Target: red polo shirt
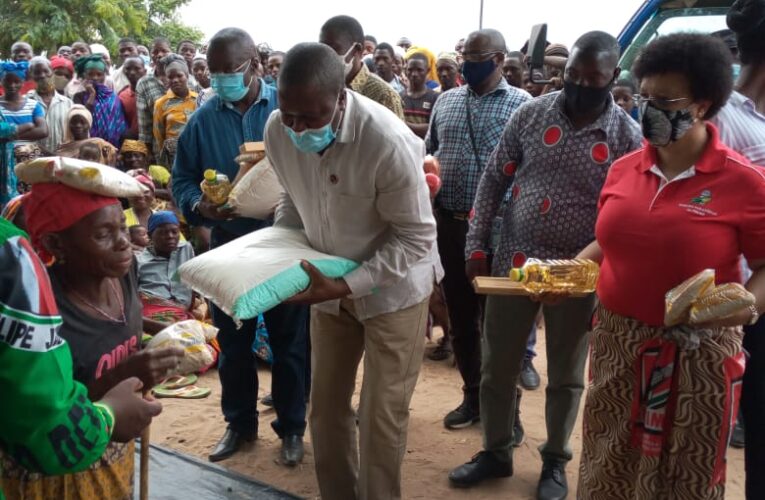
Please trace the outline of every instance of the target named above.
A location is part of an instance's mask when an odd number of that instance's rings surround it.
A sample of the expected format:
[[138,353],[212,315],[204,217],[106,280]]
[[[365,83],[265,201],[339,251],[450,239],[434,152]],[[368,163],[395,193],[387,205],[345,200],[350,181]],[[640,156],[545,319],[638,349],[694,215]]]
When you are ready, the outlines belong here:
[[665,293],[693,275],[707,268],[715,269],[717,283],[740,282],[739,258],[742,253],[750,262],[765,258],[765,169],[751,165],[746,159],[720,142],[716,128],[708,123],[710,138],[705,151],[696,165],[668,183],[656,166],[656,149],[648,146],[622,157],[612,165],[600,197],[596,236],[604,255],[597,291],[601,303],[612,312],[655,326],[663,325]]

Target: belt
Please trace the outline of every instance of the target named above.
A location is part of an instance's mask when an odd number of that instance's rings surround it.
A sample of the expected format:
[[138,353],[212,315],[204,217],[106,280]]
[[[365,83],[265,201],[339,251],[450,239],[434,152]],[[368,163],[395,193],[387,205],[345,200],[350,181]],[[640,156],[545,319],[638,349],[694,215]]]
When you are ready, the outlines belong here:
[[470,221],[470,212],[463,212],[453,211],[441,208],[439,208],[438,211],[439,215],[445,216],[459,221]]

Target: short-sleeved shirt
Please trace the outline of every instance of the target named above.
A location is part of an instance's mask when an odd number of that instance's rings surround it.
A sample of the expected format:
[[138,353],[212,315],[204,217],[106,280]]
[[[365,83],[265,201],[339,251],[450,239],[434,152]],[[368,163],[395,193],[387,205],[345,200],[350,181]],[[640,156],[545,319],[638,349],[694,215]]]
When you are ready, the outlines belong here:
[[429,123],[430,118],[434,105],[440,94],[428,88],[422,96],[415,98],[409,95],[406,90],[400,93],[403,102],[405,121],[409,123],[421,124],[425,124]]
[[[8,122],[18,125],[30,124],[34,124],[36,118],[45,118],[45,111],[43,106],[34,99],[28,97],[24,97],[24,102],[21,108],[17,110],[10,110],[8,107],[9,104],[4,98],[0,99],[0,107],[3,111],[3,115]],[[16,140],[15,145],[29,143],[29,141],[20,141]]]
[[643,135],[634,120],[608,97],[607,107],[596,121],[580,129],[575,129],[565,113],[565,93],[555,92],[530,101],[519,108],[511,118],[481,178],[476,196],[474,210],[466,245],[466,258],[474,257],[474,252],[488,253],[494,219],[509,189],[512,196],[504,209],[499,243],[494,252],[493,276],[506,276],[509,268],[522,266],[527,258],[554,259],[572,258],[593,241],[598,198],[610,166],[615,159],[640,147]]
[[756,165],[765,166],[765,115],[757,111],[754,101],[734,90],[726,104],[714,118],[712,122],[718,129],[721,141],[735,151],[743,155]]
[[49,106],[46,106],[41,96],[35,90],[28,92],[27,97],[37,101],[43,108],[48,129],[48,137],[38,141],[44,153],[52,155],[56,150],[65,140],[67,124],[68,113],[73,104],[72,100],[67,97],[55,92],[52,97]]
[[[504,129],[513,112],[532,97],[526,91],[509,86],[504,79],[500,79],[496,87],[488,93],[479,96],[468,86],[463,86],[452,89],[440,95],[433,109],[428,133],[425,139],[427,150],[439,159],[441,167],[442,187],[436,200],[436,206],[448,210],[467,213],[471,210],[481,174],[502,135]],[[469,105],[475,150],[471,138],[467,109]]]
[[154,121],[153,130],[156,147],[161,151],[165,140],[178,138],[186,125],[190,117],[197,108],[197,93],[190,90],[186,97],[179,97],[171,89],[167,93],[156,101],[154,111]]
[[194,257],[192,246],[186,242],[180,242],[177,249],[172,252],[169,258],[158,256],[150,246],[137,255],[138,275],[138,288],[140,293],[167,300],[186,306],[190,306],[192,302],[192,290],[177,279],[177,271],[180,266]]
[[106,372],[111,370],[140,349],[143,324],[141,303],[138,297],[137,286],[136,269],[134,265],[130,272],[121,281],[124,303],[126,323],[117,322],[96,316],[94,311],[85,311],[70,301],[64,292],[64,288],[54,273],[50,274],[55,298],[64,321],[60,334],[70,345],[72,355],[74,378],[86,385],[99,378]]
[[668,182],[657,166],[656,149],[649,146],[618,160],[612,167],[600,198],[596,235],[603,252],[603,258],[597,292],[602,304],[613,312],[655,326],[663,325],[666,292],[704,269],[715,269],[717,284],[741,281],[739,258],[742,253],[750,261],[765,259],[765,170],[752,165],[743,157],[720,142],[715,127],[709,124],[710,139],[700,160],[691,168]]

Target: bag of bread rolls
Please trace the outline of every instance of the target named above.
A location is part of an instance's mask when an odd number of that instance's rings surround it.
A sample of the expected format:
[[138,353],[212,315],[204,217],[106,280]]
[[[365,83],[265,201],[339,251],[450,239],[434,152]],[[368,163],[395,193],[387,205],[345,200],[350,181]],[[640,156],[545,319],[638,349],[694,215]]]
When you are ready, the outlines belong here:
[[729,317],[742,310],[747,308],[755,303],[756,298],[739,283],[727,283],[708,291],[694,301],[690,311],[690,324],[701,324]]
[[688,279],[665,294],[665,326],[673,326],[688,322],[691,307],[696,299],[710,290],[714,288],[715,273],[713,269],[706,269]]

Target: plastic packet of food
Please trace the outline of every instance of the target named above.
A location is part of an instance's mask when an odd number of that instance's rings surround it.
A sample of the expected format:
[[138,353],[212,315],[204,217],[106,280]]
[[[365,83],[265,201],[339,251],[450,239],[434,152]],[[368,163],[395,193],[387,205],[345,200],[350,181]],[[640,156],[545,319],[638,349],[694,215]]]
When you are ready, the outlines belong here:
[[714,288],[715,273],[713,269],[706,269],[688,279],[665,294],[665,326],[673,326],[688,322],[691,307],[696,299]]
[[185,375],[198,372],[212,363],[215,359],[212,350],[208,343],[217,336],[218,329],[211,325],[195,320],[185,320],[171,325],[158,333],[147,344],[146,349],[155,349],[173,346],[182,347],[185,353],[178,368],[167,375]]
[[690,312],[690,324],[700,324],[712,321],[726,318],[754,304],[756,300],[753,294],[748,291],[739,283],[727,283],[708,291],[693,302]]

